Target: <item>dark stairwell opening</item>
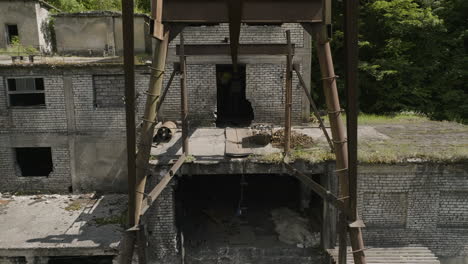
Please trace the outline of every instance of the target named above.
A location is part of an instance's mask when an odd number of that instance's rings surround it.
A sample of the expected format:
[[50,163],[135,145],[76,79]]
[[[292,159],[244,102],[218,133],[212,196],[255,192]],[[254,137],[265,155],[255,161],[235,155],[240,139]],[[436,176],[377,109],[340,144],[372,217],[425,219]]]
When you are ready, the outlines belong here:
[[232,65],[216,65],[217,85],[217,102],[216,123],[218,127],[234,126],[241,127],[249,126],[254,118],[253,110],[250,102],[246,98],[246,65],[238,65],[238,71],[234,72]]
[[261,260],[265,263],[301,263],[319,258],[319,249],[322,213],[322,202],[320,198],[316,197],[303,187],[298,180],[288,175],[277,175],[257,174],[255,175],[209,175],[185,176],[179,179],[176,194],[177,225],[180,238],[183,237],[183,248],[185,263],[215,263],[221,258],[228,258],[231,262],[225,263],[256,263]]

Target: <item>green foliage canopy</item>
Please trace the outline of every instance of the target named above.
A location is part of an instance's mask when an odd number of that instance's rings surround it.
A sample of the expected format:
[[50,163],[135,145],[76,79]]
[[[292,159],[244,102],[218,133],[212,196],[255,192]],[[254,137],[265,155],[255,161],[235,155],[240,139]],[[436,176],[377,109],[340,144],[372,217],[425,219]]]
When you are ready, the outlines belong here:
[[[466,55],[468,48],[468,32],[467,28],[468,0],[369,0],[361,1],[360,12],[359,38],[360,54],[360,107],[363,112],[379,114],[388,114],[408,110],[427,114],[430,118],[454,120],[468,123],[468,60]],[[332,44],[338,74],[343,75],[343,2],[338,2],[335,6],[334,21],[335,33]],[[340,82],[340,89],[343,89],[343,82]]]

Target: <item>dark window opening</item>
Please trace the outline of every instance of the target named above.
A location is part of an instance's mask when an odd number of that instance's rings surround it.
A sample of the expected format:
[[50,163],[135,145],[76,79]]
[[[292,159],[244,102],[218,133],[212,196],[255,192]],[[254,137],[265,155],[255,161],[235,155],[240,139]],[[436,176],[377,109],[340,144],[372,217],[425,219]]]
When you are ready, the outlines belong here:
[[45,105],[45,95],[43,94],[10,94],[9,97],[11,106],[36,106]]
[[15,148],[16,156],[16,160],[20,170],[22,176],[48,176],[53,171],[52,152],[50,147],[36,147],[32,148]]
[[[189,258],[200,253],[202,249],[213,250],[226,247],[234,247],[257,248],[261,250],[274,248],[287,254],[301,254],[295,251],[304,249],[297,248],[297,244],[304,243],[304,247],[316,248],[320,240],[320,236],[322,217],[322,200],[310,194],[297,179],[288,175],[262,175],[200,175],[189,177],[185,176],[179,179],[176,191],[176,212],[178,230],[184,235],[184,247]],[[289,228],[297,230],[308,230],[287,242],[284,238],[285,224],[289,226],[288,221],[292,221]],[[314,246],[303,242],[315,240]],[[298,221],[301,226],[297,226]]]
[[19,42],[19,33],[17,25],[6,25],[7,37],[7,44],[9,45],[14,44],[18,44],[15,42]]
[[44,80],[43,78],[7,78],[8,89],[9,101],[10,106],[45,106]]
[[246,98],[246,69],[245,65],[238,65],[238,72],[234,73],[232,65],[216,65],[217,83],[217,105],[216,122],[218,127],[231,126],[249,126],[254,118],[253,109],[250,102]]
[[51,256],[53,257],[49,257],[48,264],[112,264],[113,256]]

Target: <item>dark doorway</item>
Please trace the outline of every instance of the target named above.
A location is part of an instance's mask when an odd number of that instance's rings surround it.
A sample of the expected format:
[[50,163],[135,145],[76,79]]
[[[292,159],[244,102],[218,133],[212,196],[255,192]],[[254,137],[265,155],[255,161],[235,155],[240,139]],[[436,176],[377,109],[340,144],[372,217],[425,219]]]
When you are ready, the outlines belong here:
[[[190,261],[196,259],[203,259],[209,255],[215,256],[222,248],[229,248],[230,254],[237,251],[245,257],[249,255],[245,262],[238,263],[259,263],[260,259],[264,260],[272,258],[274,254],[281,254],[299,260],[307,247],[307,255],[317,248],[307,243],[299,247],[300,241],[309,241],[313,238],[318,243],[320,239],[320,224],[314,225],[314,217],[321,219],[321,200],[309,195],[304,195],[303,188],[298,180],[288,175],[254,174],[256,175],[209,175],[185,176],[179,179],[176,194],[177,226],[183,237],[183,247],[185,251],[187,263],[199,263]],[[290,228],[296,230],[308,230],[300,234],[300,238],[293,234],[294,240],[284,239],[285,231]],[[301,208],[303,198],[308,198],[309,203],[308,208]],[[300,263],[292,261],[282,263]]]
[[238,65],[238,72],[234,73],[232,65],[216,65],[217,83],[217,118],[216,122],[218,127],[233,126],[249,126],[254,117],[252,106],[246,98],[246,69],[245,65]]
[[48,176],[53,171],[52,154],[50,147],[38,147],[34,148],[16,148],[16,160],[19,167],[21,171],[21,176]]
[[7,43],[8,45],[15,44],[19,44],[15,42],[19,42],[19,33],[17,25],[6,25],[7,35]]

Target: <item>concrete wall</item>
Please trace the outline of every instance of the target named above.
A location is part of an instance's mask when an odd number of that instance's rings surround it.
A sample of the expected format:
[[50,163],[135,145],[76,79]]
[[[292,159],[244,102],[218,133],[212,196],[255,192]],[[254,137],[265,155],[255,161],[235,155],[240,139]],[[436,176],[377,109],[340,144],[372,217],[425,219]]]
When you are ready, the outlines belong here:
[[[61,14],[55,15],[55,29],[57,49],[58,53],[64,55],[71,54],[97,56],[103,56],[106,49],[106,45],[114,48],[117,55],[121,55],[123,51],[122,20],[120,15],[103,13],[96,12],[96,13]],[[143,53],[147,52],[148,41],[151,41],[148,37],[148,28],[145,21],[148,17],[139,15],[135,17],[134,25],[135,33],[135,53]]]
[[50,43],[45,35],[50,34],[47,27],[48,11],[36,1],[28,0],[23,1],[0,1],[0,48],[6,48],[7,43],[6,34],[6,24],[16,24],[18,27],[20,42],[23,46],[32,46],[37,49],[40,49],[44,51],[50,51]]

